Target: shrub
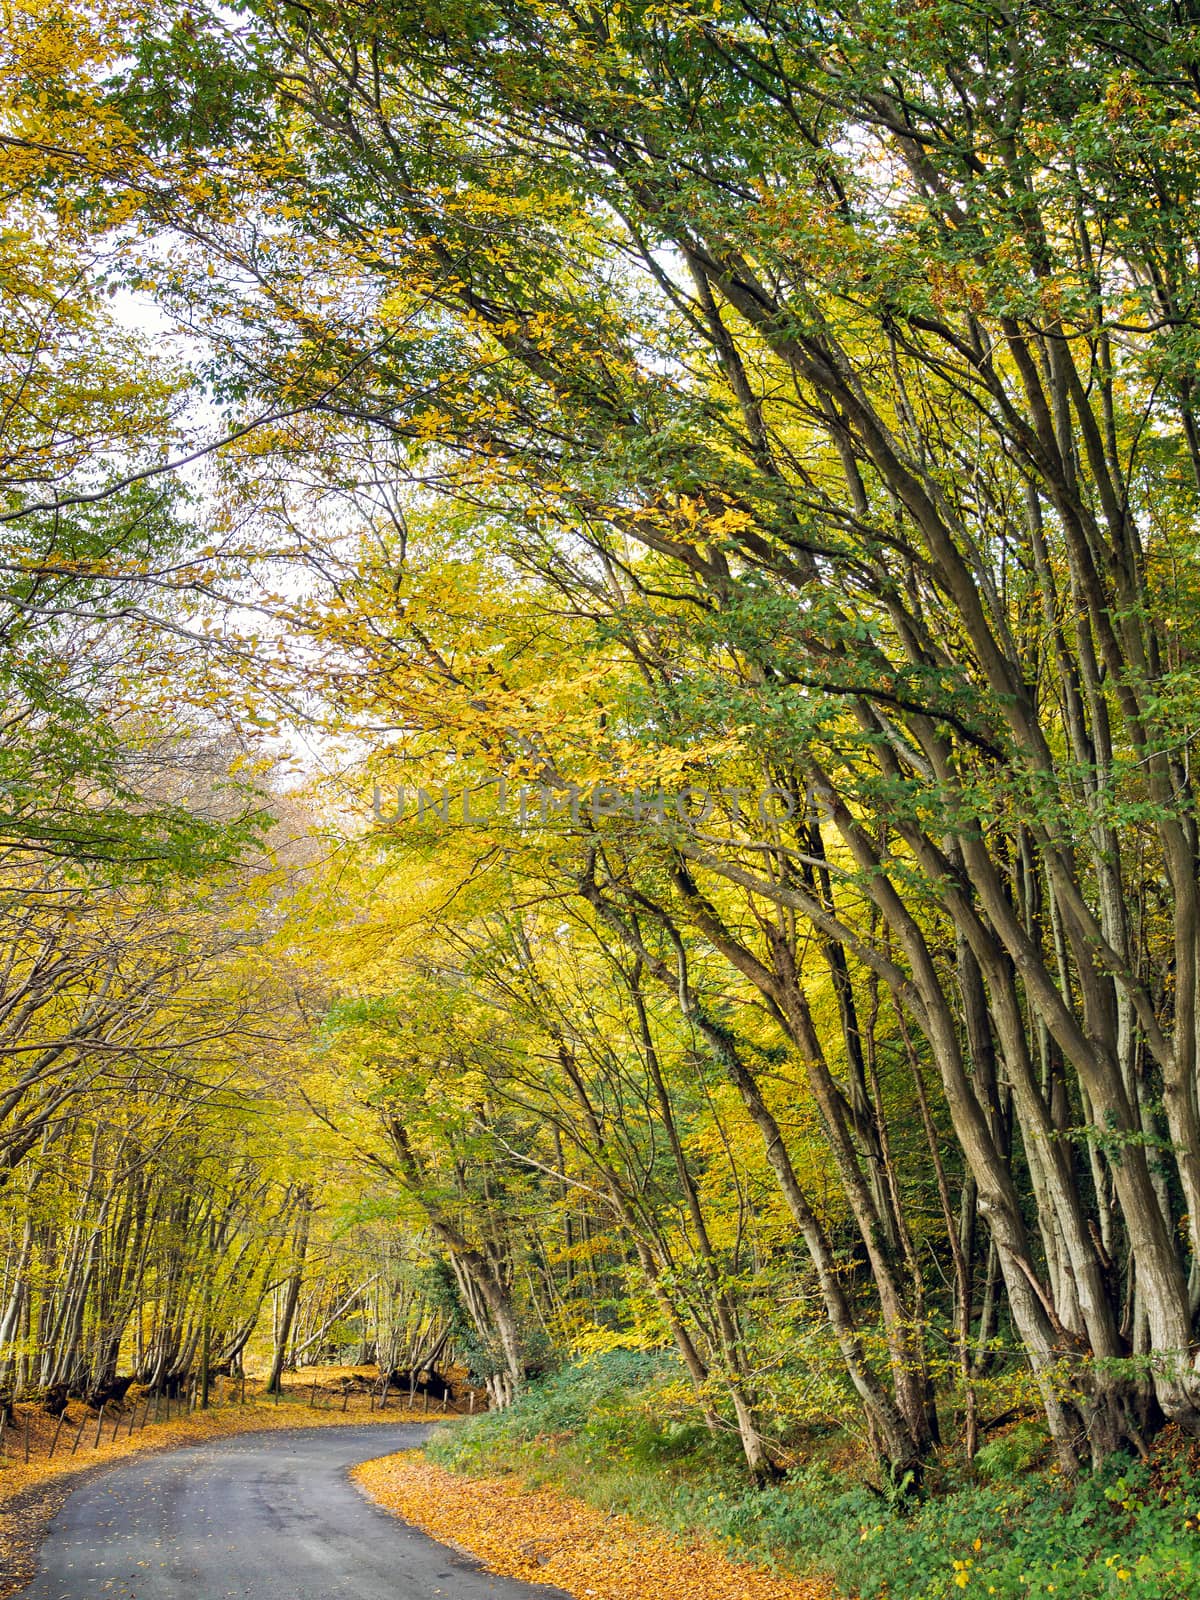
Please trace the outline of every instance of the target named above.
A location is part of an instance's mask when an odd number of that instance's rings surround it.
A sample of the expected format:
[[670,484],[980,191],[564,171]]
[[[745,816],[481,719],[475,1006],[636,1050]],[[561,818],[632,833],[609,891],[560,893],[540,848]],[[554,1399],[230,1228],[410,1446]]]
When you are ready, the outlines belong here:
[[989,1481],[1010,1478],[1030,1469],[1045,1459],[1049,1446],[1049,1435],[1044,1425],[1034,1422],[1024,1422],[980,1448],[975,1460],[975,1467],[980,1476]]
[[987,1446],[977,1459],[981,1481],[950,1483],[915,1504],[890,1501],[886,1494],[817,1462],[792,1472],[784,1482],[758,1490],[747,1485],[734,1435],[711,1435],[702,1423],[670,1415],[676,1368],[662,1357],[617,1351],[562,1370],[527,1392],[513,1409],[441,1430],[431,1448],[437,1460],[466,1471],[512,1467],[540,1481],[553,1481],[607,1509],[620,1509],[678,1534],[708,1532],[738,1557],[808,1574],[826,1573],[843,1593],[871,1600],[1131,1600],[1193,1600],[1200,1592],[1200,1467],[1181,1450],[1167,1448],[1151,1467],[1117,1457],[1100,1473],[1073,1487],[1037,1465],[1045,1453],[1045,1431],[1025,1424]]

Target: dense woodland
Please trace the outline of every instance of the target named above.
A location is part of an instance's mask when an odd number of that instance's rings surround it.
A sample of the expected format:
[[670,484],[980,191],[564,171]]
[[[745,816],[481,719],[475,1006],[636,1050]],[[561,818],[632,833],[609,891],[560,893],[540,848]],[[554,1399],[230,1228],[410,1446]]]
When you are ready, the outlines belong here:
[[1065,1475],[1147,1447],[1166,1423],[1200,1434],[1200,818],[1191,763],[1200,718],[1200,11],[1188,0],[575,3],[571,0],[6,1],[0,33],[0,1394],[98,1393],[122,1373],[161,1389],[254,1357],[272,1377],[317,1355],[401,1365],[451,1350],[502,1407],[535,1376],[591,1351],[669,1351],[682,1412],[739,1443],[751,1479],[771,1480],[816,1436],[844,1432],[899,1486],[1016,1417],[1041,1417]]

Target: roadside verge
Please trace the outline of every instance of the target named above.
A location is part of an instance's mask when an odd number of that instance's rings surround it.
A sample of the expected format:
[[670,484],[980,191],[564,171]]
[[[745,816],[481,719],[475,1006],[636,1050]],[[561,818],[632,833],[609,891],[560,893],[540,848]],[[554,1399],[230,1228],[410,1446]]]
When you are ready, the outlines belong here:
[[464,1549],[501,1575],[556,1587],[581,1600],[703,1600],[833,1600],[831,1589],[821,1581],[798,1579],[735,1563],[712,1541],[697,1538],[684,1545],[621,1514],[605,1513],[552,1488],[528,1489],[514,1477],[462,1477],[430,1462],[421,1451],[408,1451],[367,1462],[353,1469],[350,1476],[369,1497],[443,1543]]

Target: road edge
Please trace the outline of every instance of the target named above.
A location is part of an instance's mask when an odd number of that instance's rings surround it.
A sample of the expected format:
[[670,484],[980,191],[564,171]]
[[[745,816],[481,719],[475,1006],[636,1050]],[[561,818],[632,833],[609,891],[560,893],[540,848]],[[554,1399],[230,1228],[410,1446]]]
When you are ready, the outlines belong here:
[[[135,1449],[116,1453],[18,1487],[0,1498],[0,1551],[6,1564],[0,1574],[0,1600],[10,1600],[21,1593],[36,1575],[38,1553],[52,1523],[73,1492],[98,1475],[127,1465],[142,1455],[156,1455],[231,1439],[308,1429],[320,1430],[363,1427],[364,1418],[315,1422],[310,1417],[280,1418],[267,1422],[255,1417],[251,1426],[220,1429],[180,1426],[184,1430],[167,1437],[149,1437]],[[424,1425],[428,1419],[399,1413],[366,1426]]]

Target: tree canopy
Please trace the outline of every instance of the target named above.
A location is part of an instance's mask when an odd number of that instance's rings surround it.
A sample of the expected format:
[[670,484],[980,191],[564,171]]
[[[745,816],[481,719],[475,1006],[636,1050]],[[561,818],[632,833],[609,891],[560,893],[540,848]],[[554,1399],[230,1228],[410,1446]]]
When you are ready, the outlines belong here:
[[[182,1371],[218,1278],[229,1345],[312,1266],[314,1217],[332,1305],[367,1255],[401,1239],[416,1321],[435,1310],[499,1405],[555,1358],[609,1346],[670,1349],[700,1421],[736,1431],[751,1475],[774,1476],[805,1429],[835,1421],[913,1483],[935,1449],[974,1451],[993,1416],[1038,1406],[1067,1474],[1175,1424],[1200,1429],[1200,836],[1191,759],[1199,669],[1200,15],[1177,0],[826,5],[250,0],[234,8],[168,3],[11,11],[3,70],[0,410],[4,515],[0,932],[7,968],[0,1095],[3,1377],[80,1373],[85,1325],[116,1361],[149,1322]],[[146,1251],[117,1317],[85,1252],[54,1282],[61,1230],[84,1226],[32,1197],[67,1152],[92,1241],[131,1207]],[[262,1186],[252,1204],[226,1167],[208,1211],[166,1224],[229,1128]],[[207,1134],[181,1146],[173,1122],[196,1096]]]

